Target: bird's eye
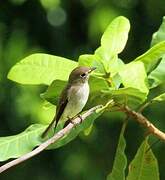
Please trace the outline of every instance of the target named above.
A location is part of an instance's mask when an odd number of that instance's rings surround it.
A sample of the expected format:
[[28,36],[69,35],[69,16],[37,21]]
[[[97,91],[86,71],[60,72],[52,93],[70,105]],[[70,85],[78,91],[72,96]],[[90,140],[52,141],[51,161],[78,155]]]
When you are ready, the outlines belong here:
[[81,77],[85,77],[87,75],[84,73],[79,76]]

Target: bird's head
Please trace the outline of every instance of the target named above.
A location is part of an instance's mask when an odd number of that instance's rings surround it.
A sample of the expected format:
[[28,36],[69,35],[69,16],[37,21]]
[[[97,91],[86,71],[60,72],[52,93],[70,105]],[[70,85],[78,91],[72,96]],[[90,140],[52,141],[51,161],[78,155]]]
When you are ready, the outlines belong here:
[[90,73],[97,68],[93,67],[90,67],[80,66],[78,67],[77,67],[74,69],[73,70],[70,74],[69,79],[69,83],[84,83],[88,81]]

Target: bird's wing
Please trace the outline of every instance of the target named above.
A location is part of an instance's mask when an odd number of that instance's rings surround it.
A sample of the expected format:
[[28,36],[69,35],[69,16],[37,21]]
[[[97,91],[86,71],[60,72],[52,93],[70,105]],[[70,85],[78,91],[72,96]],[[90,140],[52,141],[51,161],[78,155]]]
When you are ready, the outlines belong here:
[[56,115],[54,119],[55,123],[55,129],[57,125],[59,120],[60,119],[63,112],[68,102],[68,98],[67,93],[68,95],[67,91],[69,90],[69,87],[66,87],[61,94],[61,95],[58,106],[57,105]]
[[56,113],[56,114],[52,121],[43,133],[42,136],[43,139],[48,133],[51,128],[53,127],[57,128],[56,127],[61,116],[68,102],[68,98],[67,93],[68,95],[67,91],[69,90],[70,86],[66,86],[62,92],[57,106]]

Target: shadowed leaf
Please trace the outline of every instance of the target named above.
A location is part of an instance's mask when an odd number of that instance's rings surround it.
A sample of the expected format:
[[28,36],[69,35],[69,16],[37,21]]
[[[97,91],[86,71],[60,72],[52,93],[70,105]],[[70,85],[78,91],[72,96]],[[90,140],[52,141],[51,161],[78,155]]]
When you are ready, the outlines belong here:
[[124,150],[125,152],[126,144],[124,136],[124,133],[126,124],[124,122],[120,135],[118,145],[116,152],[115,158],[112,170],[112,172],[108,175],[107,180],[125,180],[125,171],[127,163],[127,159]]
[[129,167],[129,171],[128,175],[127,180],[146,180],[150,179],[151,180],[159,180],[159,173],[158,164],[156,159],[151,149],[148,152],[148,148],[150,148],[150,146],[148,144],[147,139],[143,141],[143,142],[139,148],[134,158],[130,164]]

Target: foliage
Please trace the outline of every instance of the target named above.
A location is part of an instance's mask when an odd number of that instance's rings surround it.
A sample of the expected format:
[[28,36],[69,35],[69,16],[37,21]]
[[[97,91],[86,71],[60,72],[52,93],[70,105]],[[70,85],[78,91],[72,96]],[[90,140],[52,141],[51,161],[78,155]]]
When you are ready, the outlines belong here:
[[130,162],[129,168],[129,172],[127,178],[127,180],[134,180],[141,179],[145,180],[149,179],[153,180],[157,180],[159,179],[159,175],[158,164],[156,159],[151,149],[149,149],[150,147],[147,140],[146,138],[139,148],[135,157],[131,163]]
[[119,179],[124,180],[125,178],[125,171],[127,164],[127,159],[125,154],[126,142],[124,137],[124,133],[126,126],[127,122],[125,121],[122,128],[119,139],[118,146],[116,152],[113,168],[111,173],[108,175],[107,180],[115,180]]
[[47,126],[40,124],[34,124],[29,127],[23,132],[19,134],[13,136],[1,137],[0,138],[0,161],[4,161],[10,158],[15,158],[19,157],[24,154],[30,151],[35,147],[33,146],[39,145],[41,141],[39,137],[45,128]]
[[[119,16],[112,21],[106,29],[101,38],[101,45],[95,50],[94,54],[88,54],[80,55],[78,59],[78,63],[61,57],[45,54],[33,54],[23,59],[11,68],[7,77],[11,80],[21,84],[32,85],[40,85],[44,84],[48,86],[47,90],[40,95],[44,100],[56,105],[60,93],[65,85],[71,70],[78,65],[90,66],[94,66],[98,69],[91,75],[90,84],[90,93],[89,106],[92,105],[92,100],[95,99],[95,103],[100,103],[105,105],[103,109],[90,116],[85,122],[74,129],[65,137],[50,147],[51,149],[63,146],[72,140],[83,131],[89,128],[97,117],[101,116],[102,113],[107,110],[111,110],[112,106],[110,108],[106,105],[109,101],[114,100],[116,104],[124,104],[129,106],[133,109],[137,109],[141,105],[148,100],[148,95],[153,88],[158,86],[164,82],[164,73],[163,64],[164,66],[165,42],[164,35],[159,35],[164,33],[164,23],[153,37],[152,44],[153,46],[146,52],[127,64],[124,63],[122,59],[119,58],[119,53],[121,53],[126,44],[130,27],[129,20],[123,16]],[[18,157],[27,152],[31,151],[33,148],[42,143],[40,136],[44,129],[44,125],[39,124],[37,125],[32,125],[23,132],[15,136],[1,137],[0,142],[1,151],[0,152],[0,160],[3,161],[12,158]],[[148,147],[147,140],[145,140],[138,150],[137,154],[131,164],[127,179],[138,179],[139,173],[136,169],[140,168],[141,180],[145,179],[145,175],[148,178],[154,177],[155,179],[159,179],[158,170],[158,166],[151,149],[146,155],[145,152]],[[118,180],[118,178],[125,180],[126,158],[124,151],[126,144],[123,133],[125,133],[121,131],[113,168],[111,173],[108,177],[108,179]],[[164,93],[153,100],[160,101],[164,100]],[[17,147],[10,150],[11,145],[12,146]],[[153,174],[146,174],[146,172],[152,172]]]

